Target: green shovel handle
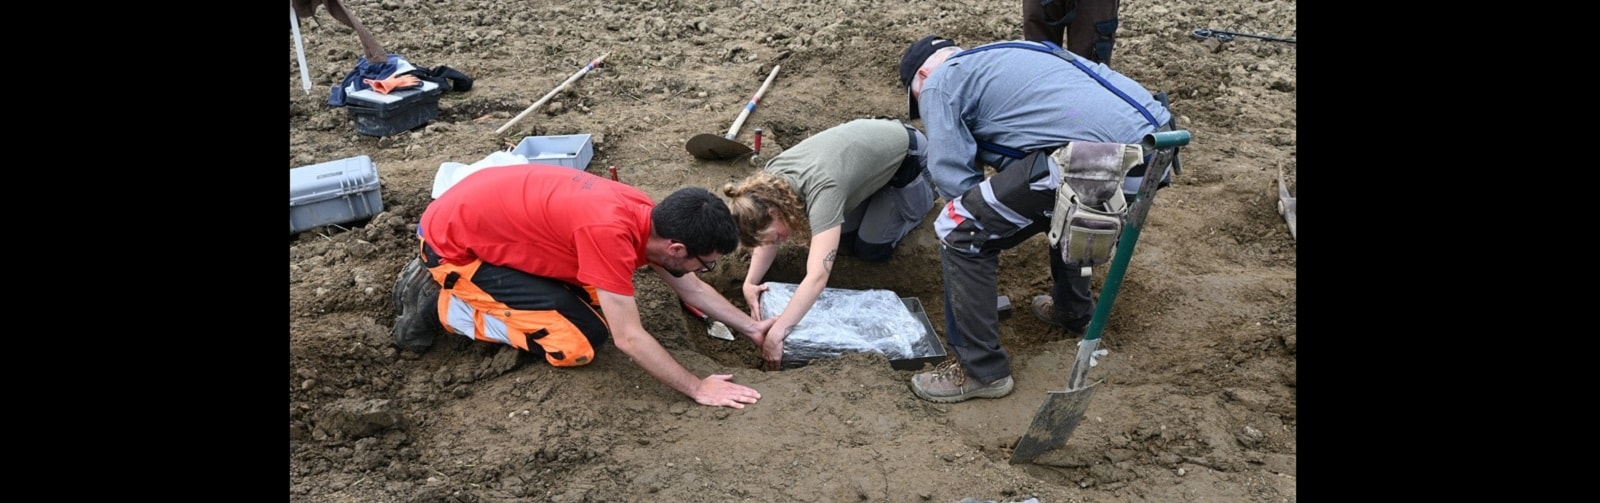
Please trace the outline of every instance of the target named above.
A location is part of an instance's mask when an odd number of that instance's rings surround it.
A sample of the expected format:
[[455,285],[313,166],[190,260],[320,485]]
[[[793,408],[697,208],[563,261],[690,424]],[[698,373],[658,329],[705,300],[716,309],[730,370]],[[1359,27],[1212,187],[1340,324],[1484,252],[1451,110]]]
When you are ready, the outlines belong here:
[[1159,171],[1147,169],[1118,241],[1117,248],[1106,277],[1106,281],[1080,348],[1078,359],[1071,372],[1068,385],[1069,390],[1079,389],[1085,380],[1089,365],[1085,361],[1098,343],[1111,312],[1121,284],[1142,229],[1142,225],[1165,170],[1174,155],[1173,147],[1188,145],[1191,134],[1184,130],[1148,134],[1140,144],[1146,149],[1157,151],[1149,165],[1162,167]]
[[1152,151],[1187,145],[1191,138],[1190,133],[1186,130],[1174,130],[1176,131],[1158,132],[1149,134],[1145,136],[1141,142],[1141,146],[1146,150]]

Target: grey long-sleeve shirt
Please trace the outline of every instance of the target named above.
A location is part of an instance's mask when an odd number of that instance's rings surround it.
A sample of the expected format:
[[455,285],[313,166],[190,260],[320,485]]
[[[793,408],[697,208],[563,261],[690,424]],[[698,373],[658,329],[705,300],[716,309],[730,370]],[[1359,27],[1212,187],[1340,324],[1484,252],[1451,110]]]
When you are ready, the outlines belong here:
[[[1137,110],[1075,66],[1053,54],[1021,48],[999,48],[948,59],[927,78],[918,102],[929,145],[927,164],[934,183],[943,197],[950,201],[984,180],[984,170],[974,159],[1002,170],[1015,160],[977,148],[979,140],[1025,151],[1059,146],[1071,141],[1136,143],[1156,129]],[[1170,120],[1170,113],[1143,86],[1104,65],[1079,58],[1082,63],[1147,109],[1161,125]]]

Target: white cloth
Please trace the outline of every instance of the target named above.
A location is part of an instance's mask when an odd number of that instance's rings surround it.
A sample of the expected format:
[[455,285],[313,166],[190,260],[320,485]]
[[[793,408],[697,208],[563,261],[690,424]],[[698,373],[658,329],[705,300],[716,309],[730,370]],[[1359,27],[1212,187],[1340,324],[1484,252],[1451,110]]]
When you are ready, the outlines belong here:
[[528,159],[521,155],[503,151],[497,151],[474,163],[469,165],[456,162],[446,162],[441,164],[435,178],[431,195],[435,200],[439,197],[448,189],[467,176],[485,168],[529,163]]

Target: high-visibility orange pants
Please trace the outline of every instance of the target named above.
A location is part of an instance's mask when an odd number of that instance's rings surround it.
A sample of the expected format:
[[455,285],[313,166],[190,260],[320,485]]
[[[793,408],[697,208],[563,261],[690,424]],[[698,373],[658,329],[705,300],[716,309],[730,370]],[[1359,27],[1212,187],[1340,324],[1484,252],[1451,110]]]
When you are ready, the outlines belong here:
[[593,287],[575,285],[476,260],[466,265],[444,264],[425,241],[421,245],[423,261],[436,281],[441,285],[438,306],[439,319],[448,331],[480,341],[507,344],[529,352],[542,353],[550,364],[565,367],[586,365],[594,359],[595,349],[610,338],[609,326],[599,309],[598,297]]

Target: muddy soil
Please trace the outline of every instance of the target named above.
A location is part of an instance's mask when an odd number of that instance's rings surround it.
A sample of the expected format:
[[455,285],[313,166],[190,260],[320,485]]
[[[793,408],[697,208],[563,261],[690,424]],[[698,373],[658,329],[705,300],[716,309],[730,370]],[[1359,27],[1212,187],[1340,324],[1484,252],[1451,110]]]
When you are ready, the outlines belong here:
[[[448,336],[422,355],[396,350],[389,332],[397,312],[391,297],[397,272],[415,252],[414,230],[442,162],[470,163],[534,135],[592,134],[596,151],[587,171],[605,175],[608,167],[657,199],[684,185],[716,187],[751,173],[750,163],[695,160],[683,147],[697,133],[724,133],[775,64],[782,70],[737,136],[745,142],[761,127],[766,155],[855,117],[906,115],[895,67],[906,45],[926,34],[938,33],[969,46],[1021,37],[1018,0],[568,1],[444,0],[347,0],[387,49],[422,67],[450,66],[475,79],[472,90],[441,95],[437,117],[421,128],[387,137],[357,135],[347,109],[327,106],[328,90],[353,68],[362,50],[353,32],[322,11],[301,25],[313,92],[302,92],[293,42],[288,44],[289,168],[367,154],[378,166],[384,210],[371,218],[299,232],[289,242],[289,500],[301,502],[452,501],[962,501],[1296,501],[1296,243],[1275,209],[1278,170],[1294,181],[1296,158],[1296,45],[1241,38],[1227,43],[1190,37],[1196,27],[1295,37],[1294,1],[1125,1],[1113,65],[1150,88],[1171,94],[1179,126],[1192,132],[1181,175],[1155,201],[1102,339],[1109,352],[1090,376],[1104,380],[1068,447],[1025,465],[1008,465],[1009,454],[1049,391],[1063,389],[1078,339],[1050,329],[1020,308],[1002,324],[1003,341],[1014,356],[1016,390],[1006,398],[939,405],[914,398],[906,384],[912,372],[893,369],[881,354],[854,354],[776,373],[758,370],[759,352],[746,340],[720,341],[680,310],[675,294],[650,273],[636,276],[646,328],[684,365],[696,374],[727,373],[764,394],[760,402],[740,410],[701,406],[654,380],[610,344],[585,368],[558,369],[510,348]],[[938,248],[928,219],[887,264],[839,259],[830,287],[889,290],[919,300],[943,337]],[[1000,291],[1020,307],[1050,284],[1042,236],[1002,255]],[[502,135],[494,132],[603,53],[607,61]],[[735,253],[707,277],[733,300],[749,258]],[[789,246],[768,279],[798,283],[805,249]]]

